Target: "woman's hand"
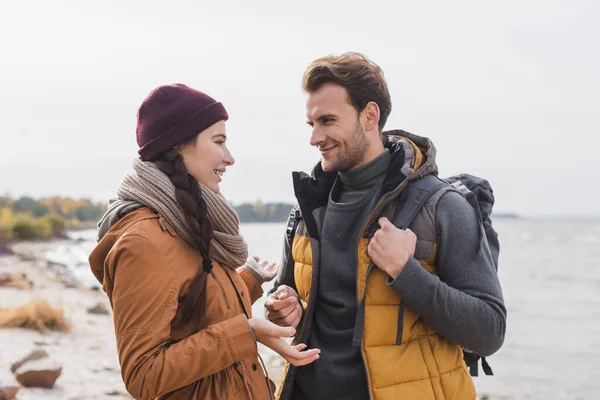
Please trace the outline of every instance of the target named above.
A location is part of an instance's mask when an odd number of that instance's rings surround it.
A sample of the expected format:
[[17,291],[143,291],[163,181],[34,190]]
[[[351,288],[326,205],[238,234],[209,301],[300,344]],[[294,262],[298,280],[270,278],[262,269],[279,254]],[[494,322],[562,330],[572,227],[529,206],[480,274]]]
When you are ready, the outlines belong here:
[[319,358],[320,349],[313,349],[302,351],[308,347],[304,344],[299,344],[295,346],[290,345],[285,339],[287,337],[292,337],[296,332],[294,328],[288,327],[281,327],[269,321],[263,319],[251,318],[248,322],[256,338],[256,340],[279,354],[291,364],[295,366],[303,366],[311,363]]
[[253,256],[255,257],[248,257],[248,258],[244,267],[251,271],[256,278],[262,283],[270,281],[276,277],[279,266],[275,263],[270,263],[266,260],[261,262],[259,257]]

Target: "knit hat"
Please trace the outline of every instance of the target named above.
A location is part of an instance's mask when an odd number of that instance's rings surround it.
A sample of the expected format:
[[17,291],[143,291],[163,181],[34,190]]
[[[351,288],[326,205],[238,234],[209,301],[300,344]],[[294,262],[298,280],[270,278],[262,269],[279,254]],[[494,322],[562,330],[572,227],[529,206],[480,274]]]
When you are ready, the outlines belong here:
[[138,152],[143,161],[149,161],[178,144],[184,142],[219,121],[228,119],[228,114],[222,104],[206,94],[182,84],[159,86],[151,92],[138,109],[136,135],[139,148]]

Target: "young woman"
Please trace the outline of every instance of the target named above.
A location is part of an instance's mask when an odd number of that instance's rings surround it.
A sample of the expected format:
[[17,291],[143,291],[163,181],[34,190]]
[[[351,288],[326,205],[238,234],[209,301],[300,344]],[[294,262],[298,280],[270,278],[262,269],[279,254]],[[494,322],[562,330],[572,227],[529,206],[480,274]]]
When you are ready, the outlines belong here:
[[145,100],[138,111],[137,136],[139,158],[134,159],[133,171],[126,175],[118,190],[118,200],[114,201],[99,224],[99,243],[90,256],[91,268],[109,298],[113,310],[115,331],[122,376],[129,393],[137,399],[268,399],[273,397],[273,383],[268,379],[257,350],[257,341],[276,351],[294,365],[305,365],[319,358],[318,349],[304,351],[305,345],[290,346],[283,338],[295,335],[294,328],[278,326],[263,319],[252,318],[251,304],[262,295],[261,283],[274,278],[278,266],[248,257],[247,245],[239,233],[239,217],[220,192],[219,185],[227,168],[235,163],[228,149],[225,122],[229,117],[222,104],[205,94],[180,84],[157,87]]

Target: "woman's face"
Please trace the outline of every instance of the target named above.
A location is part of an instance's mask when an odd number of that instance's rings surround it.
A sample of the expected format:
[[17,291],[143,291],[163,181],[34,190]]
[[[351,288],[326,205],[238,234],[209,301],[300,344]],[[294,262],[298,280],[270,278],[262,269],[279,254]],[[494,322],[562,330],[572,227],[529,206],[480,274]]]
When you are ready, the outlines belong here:
[[181,150],[181,154],[186,168],[189,174],[193,176],[197,181],[216,193],[220,192],[219,184],[227,167],[233,165],[235,161],[226,145],[226,130],[225,121],[221,120],[198,134],[195,141],[185,146]]

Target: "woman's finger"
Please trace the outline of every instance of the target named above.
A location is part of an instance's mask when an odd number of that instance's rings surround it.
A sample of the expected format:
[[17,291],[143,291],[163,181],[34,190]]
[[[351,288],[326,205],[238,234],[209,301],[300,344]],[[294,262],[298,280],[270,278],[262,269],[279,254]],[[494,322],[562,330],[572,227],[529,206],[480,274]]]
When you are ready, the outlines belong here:
[[294,347],[288,345],[288,347],[285,351],[285,355],[290,358],[292,358],[296,360],[302,360],[311,358],[315,356],[316,355],[320,354],[320,350],[318,349],[312,349],[303,351],[299,351]]
[[320,358],[320,357],[319,353],[309,358],[303,359],[294,359],[288,360],[292,365],[297,366],[302,366],[307,365],[315,361]]
[[286,327],[279,326],[271,322],[268,323],[270,323],[268,333],[268,335],[274,337],[285,338],[295,336],[296,332],[295,328],[289,327],[290,326]]
[[320,354],[320,350],[318,349],[313,349],[302,351],[298,351],[294,348],[297,354],[297,359],[304,359],[311,358],[315,356]]

